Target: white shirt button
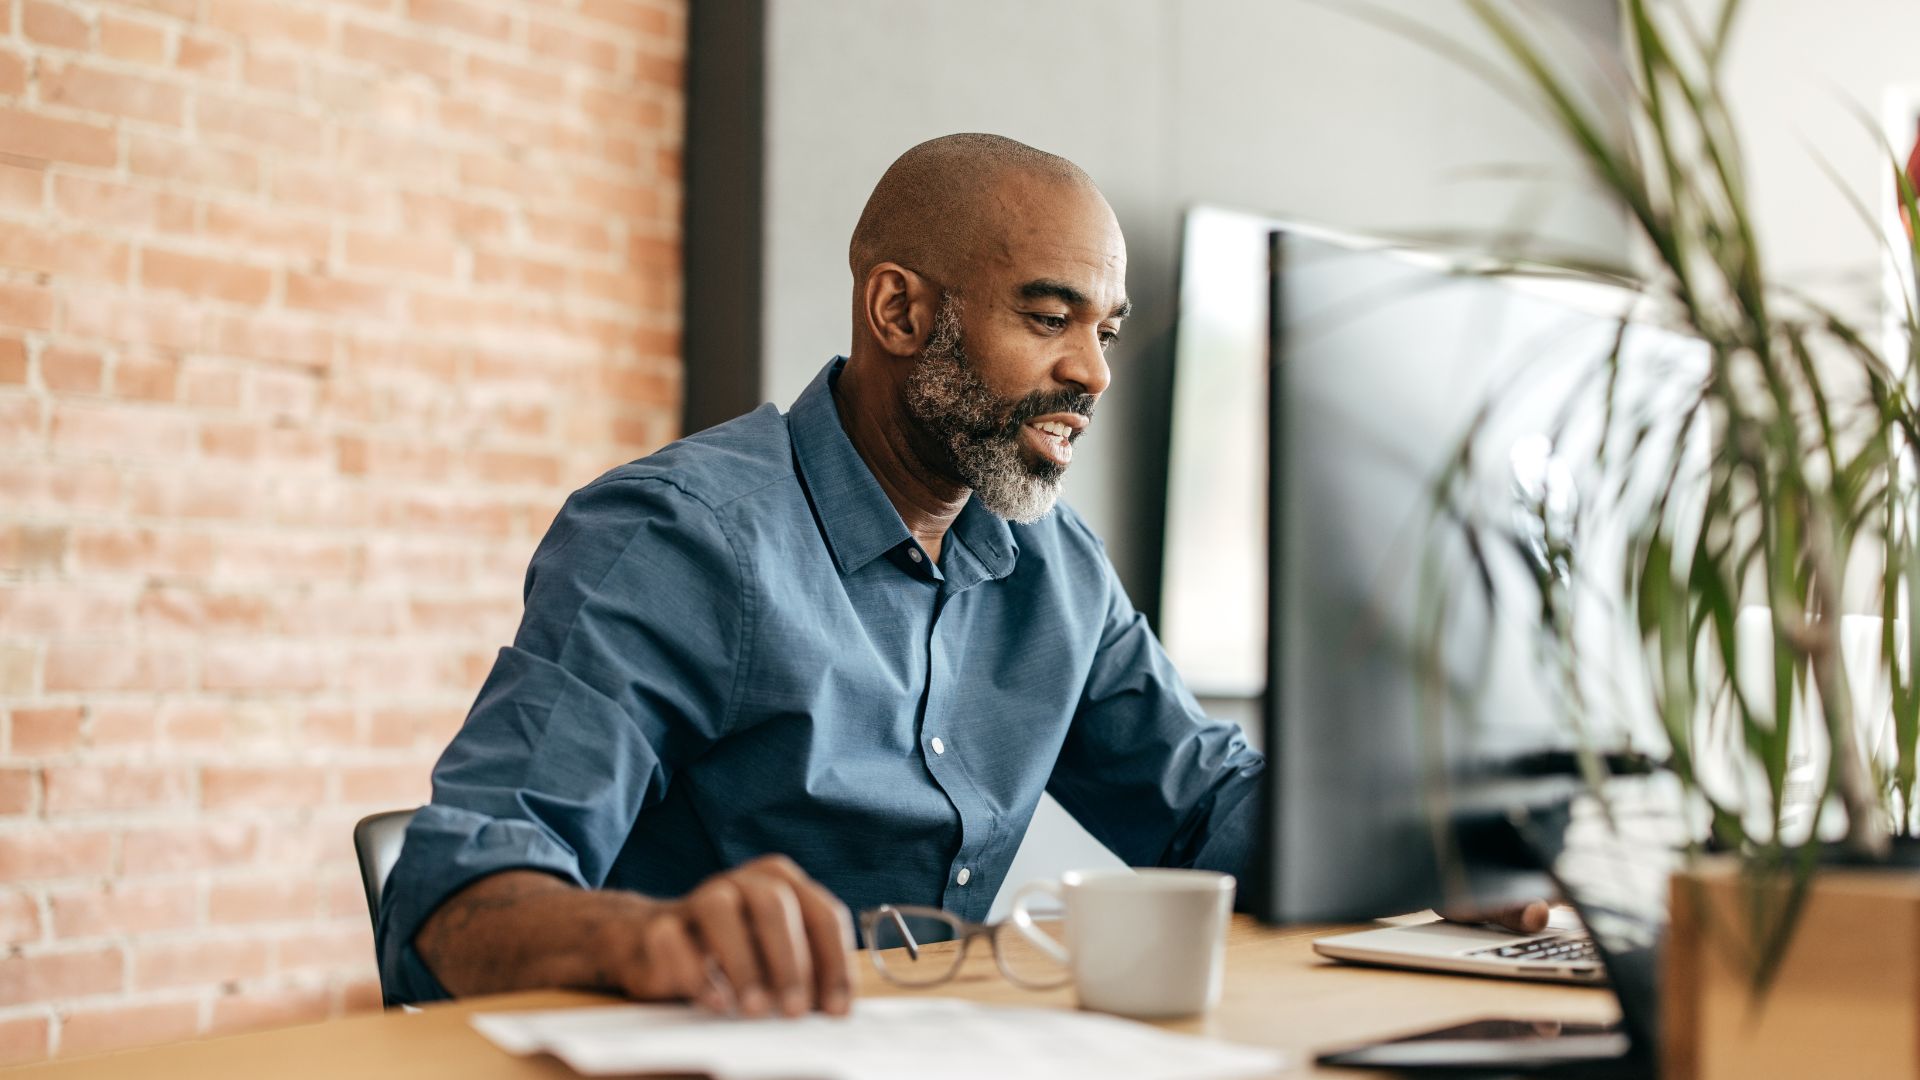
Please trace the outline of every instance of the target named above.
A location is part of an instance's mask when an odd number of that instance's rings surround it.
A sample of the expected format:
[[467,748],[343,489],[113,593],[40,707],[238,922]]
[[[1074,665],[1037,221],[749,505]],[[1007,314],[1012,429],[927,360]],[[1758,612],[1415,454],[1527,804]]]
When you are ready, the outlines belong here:
[[938,737],[934,737],[931,741],[931,746],[936,755],[944,754],[945,748],[943,741]]
[[907,553],[910,560],[916,564],[923,561],[923,557],[919,549],[915,548],[909,548]]
[[970,869],[966,868],[961,868],[956,877],[957,884],[965,886],[969,881],[971,876]]

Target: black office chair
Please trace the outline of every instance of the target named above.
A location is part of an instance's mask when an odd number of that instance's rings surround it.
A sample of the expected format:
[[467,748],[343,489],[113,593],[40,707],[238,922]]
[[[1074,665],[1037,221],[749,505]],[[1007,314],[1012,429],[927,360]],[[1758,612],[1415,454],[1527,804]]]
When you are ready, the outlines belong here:
[[371,920],[377,925],[379,906],[384,886],[400,854],[406,829],[416,811],[410,809],[380,812],[361,819],[354,828],[353,839]]

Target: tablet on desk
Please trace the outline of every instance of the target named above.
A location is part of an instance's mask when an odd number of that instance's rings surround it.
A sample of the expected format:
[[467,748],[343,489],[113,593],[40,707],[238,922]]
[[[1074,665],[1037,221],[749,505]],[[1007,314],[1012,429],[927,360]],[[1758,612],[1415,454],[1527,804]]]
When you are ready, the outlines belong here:
[[1519,1019],[1484,1019],[1319,1056],[1322,1065],[1404,1069],[1547,1069],[1578,1064],[1587,1070],[1609,1066],[1629,1052],[1629,1038],[1619,1025]]

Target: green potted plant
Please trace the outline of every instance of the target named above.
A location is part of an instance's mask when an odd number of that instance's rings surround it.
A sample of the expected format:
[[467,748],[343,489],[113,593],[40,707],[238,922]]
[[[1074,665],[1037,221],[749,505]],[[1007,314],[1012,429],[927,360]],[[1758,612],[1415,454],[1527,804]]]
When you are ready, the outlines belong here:
[[[1547,546],[1525,596],[1576,731],[1594,728],[1580,676],[1579,606],[1599,602],[1628,629],[1647,701],[1667,739],[1659,762],[1677,778],[1699,820],[1691,859],[1676,879],[1664,982],[1665,1072],[1674,1076],[1797,1075],[1793,1061],[1816,1062],[1821,1075],[1920,1063],[1920,862],[1911,859],[1920,759],[1920,635],[1907,633],[1920,602],[1920,326],[1909,298],[1898,351],[1817,300],[1768,280],[1760,258],[1737,135],[1719,79],[1740,3],[1724,0],[1709,27],[1688,20],[1701,6],[1657,0],[1619,0],[1629,71],[1597,100],[1553,62],[1537,27],[1511,5],[1465,0],[1608,197],[1619,204],[1647,257],[1635,269],[1574,267],[1639,292],[1661,320],[1703,343],[1707,364],[1654,404],[1622,375],[1620,354],[1562,359],[1591,365],[1580,385],[1609,418],[1585,475],[1608,490],[1621,568],[1590,597],[1578,587],[1584,527],[1543,512],[1528,527]],[[1436,483],[1436,522],[1483,559],[1517,544],[1511,521],[1477,520],[1465,507],[1479,423]],[[1426,638],[1437,648],[1458,605],[1491,602],[1492,574],[1441,583],[1430,593]],[[1887,250],[1910,283],[1920,262],[1914,182],[1888,148],[1909,231],[1905,248]],[[1804,827],[1788,827],[1797,748],[1816,747]],[[1867,616],[1876,642],[1842,657],[1846,615]],[[1858,686],[1884,685],[1880,715],[1857,716]],[[1757,625],[1763,678],[1752,680]],[[1585,767],[1598,784],[1604,770],[1591,753]],[[1880,232],[1872,210],[1858,206],[1867,228]],[[1741,782],[1715,782],[1715,767]]]

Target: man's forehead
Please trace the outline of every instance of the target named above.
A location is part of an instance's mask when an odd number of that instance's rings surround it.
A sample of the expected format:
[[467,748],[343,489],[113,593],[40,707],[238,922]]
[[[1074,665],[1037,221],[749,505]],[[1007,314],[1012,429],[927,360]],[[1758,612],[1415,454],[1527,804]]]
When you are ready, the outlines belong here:
[[1126,250],[1120,229],[1096,194],[1092,205],[1083,204],[1068,212],[1012,214],[984,253],[997,288],[1034,299],[1034,286],[1054,285],[1059,289],[1041,289],[1067,301],[1066,291],[1074,292],[1076,301],[1103,307],[1117,305],[1125,299]]
[[1087,183],[1067,182],[1029,176],[1009,176],[998,184],[977,225],[983,233],[993,236],[1009,247],[1078,249],[1125,263],[1125,241],[1112,210],[1098,189]]

